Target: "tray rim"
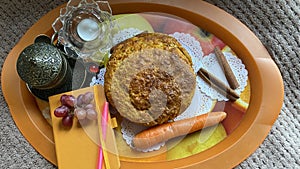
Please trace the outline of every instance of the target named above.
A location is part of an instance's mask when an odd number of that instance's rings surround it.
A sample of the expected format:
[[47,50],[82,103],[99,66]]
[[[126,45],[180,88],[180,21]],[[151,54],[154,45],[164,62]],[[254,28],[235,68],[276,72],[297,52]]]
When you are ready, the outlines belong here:
[[[234,17],[222,10],[208,3],[199,0],[195,1],[188,1],[183,4],[179,1],[171,0],[167,1],[151,0],[153,1],[141,0],[110,0],[109,2],[115,14],[127,13],[150,12],[164,12],[182,17],[190,21],[194,24],[212,33],[229,45],[241,58],[245,63],[249,73],[249,77],[251,85],[251,97],[249,107],[247,112],[239,127],[224,140],[220,143],[210,149],[198,154],[183,159],[171,161],[146,163],[147,162],[136,163],[122,161],[121,168],[137,168],[141,166],[145,168],[152,168],[158,165],[167,168],[182,167],[197,168],[201,167],[210,168],[222,167],[231,168],[237,165],[245,159],[258,148],[267,135],[280,112],[283,101],[284,90],[282,78],[278,69],[265,48],[259,40],[247,27]],[[23,135],[38,152],[53,164],[57,164],[55,154],[54,143],[49,142],[49,138],[45,138],[42,132],[37,130],[27,114],[21,112],[37,109],[34,105],[29,103],[34,100],[28,91],[22,91],[25,85],[18,77],[14,77],[9,80],[4,80],[9,78],[11,72],[16,75],[16,70],[13,66],[19,53],[23,50],[23,47],[32,43],[34,38],[39,34],[40,30],[51,30],[51,23],[55,20],[59,13],[60,8],[64,6],[65,4],[56,8],[48,13],[37,22],[28,30],[15,47],[11,50],[4,63],[1,76],[3,93],[7,102],[13,118],[17,126]],[[22,100],[22,104],[16,105],[13,104],[16,98]],[[16,86],[17,83],[17,89],[11,90],[11,85]],[[51,32],[42,32],[45,34],[51,34]],[[37,119],[43,121],[42,116]],[[48,126],[42,126],[46,130]]]

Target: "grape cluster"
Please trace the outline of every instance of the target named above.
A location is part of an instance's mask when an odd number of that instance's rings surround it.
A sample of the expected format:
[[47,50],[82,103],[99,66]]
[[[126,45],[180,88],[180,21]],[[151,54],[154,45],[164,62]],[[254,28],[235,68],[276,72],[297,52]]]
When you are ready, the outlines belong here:
[[71,95],[67,95],[65,94],[60,97],[61,106],[57,107],[54,111],[54,115],[57,117],[61,117],[62,119],[62,124],[67,127],[71,127],[73,124],[73,120],[74,116],[79,120],[87,120],[85,119],[92,120],[96,120],[97,118],[97,113],[95,109],[95,106],[93,102],[94,98],[94,94],[91,92],[87,92],[83,94],[81,94],[76,98],[75,96]]

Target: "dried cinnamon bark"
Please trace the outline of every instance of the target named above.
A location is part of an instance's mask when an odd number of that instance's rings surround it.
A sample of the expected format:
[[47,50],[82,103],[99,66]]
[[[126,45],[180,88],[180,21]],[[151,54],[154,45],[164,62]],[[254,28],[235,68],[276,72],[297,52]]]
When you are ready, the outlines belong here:
[[225,75],[230,87],[233,89],[235,89],[239,87],[239,83],[237,82],[236,78],[231,69],[230,66],[225,57],[221,51],[219,47],[216,47],[214,50],[215,53],[218,61]]
[[200,68],[200,69],[197,73],[200,77],[218,91],[229,99],[234,101],[238,99],[239,99],[240,96],[232,89],[216,77],[204,69],[202,68]]

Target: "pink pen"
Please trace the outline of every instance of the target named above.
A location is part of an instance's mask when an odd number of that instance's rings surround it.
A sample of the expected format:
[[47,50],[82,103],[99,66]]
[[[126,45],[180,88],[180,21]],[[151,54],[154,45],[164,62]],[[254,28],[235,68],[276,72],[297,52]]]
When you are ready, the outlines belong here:
[[[101,121],[102,133],[102,138],[105,139],[106,137],[107,128],[108,118],[108,102],[106,102],[104,103],[104,107],[103,109]],[[102,169],[104,159],[103,154],[103,150],[101,144],[99,147],[98,161],[97,165],[97,169]]]

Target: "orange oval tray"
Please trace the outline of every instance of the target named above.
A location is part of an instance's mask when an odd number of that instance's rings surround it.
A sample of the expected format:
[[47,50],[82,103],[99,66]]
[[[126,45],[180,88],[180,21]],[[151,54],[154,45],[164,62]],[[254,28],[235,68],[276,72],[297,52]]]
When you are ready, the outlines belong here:
[[[176,15],[185,19],[215,35],[228,45],[242,60],[248,69],[251,86],[251,97],[249,107],[246,114],[237,129],[221,142],[213,147],[205,151],[187,158],[172,161],[162,162],[137,162],[121,161],[121,168],[138,168],[142,167],[145,169],[157,167],[172,168],[185,167],[190,169],[203,167],[206,168],[231,168],[237,165],[245,159],[258,148],[267,135],[280,112],[283,101],[283,82],[279,70],[258,38],[244,25],[232,16],[220,9],[208,3],[198,0],[181,2],[173,0],[169,1],[154,0],[150,1],[146,0],[109,0],[114,14],[148,12],[162,12]],[[53,32],[51,26],[52,22],[58,17],[61,6],[47,14],[31,27],[12,50],[9,54],[3,66],[1,79],[3,92],[13,118],[17,126],[24,136],[39,153],[52,163],[57,165],[52,130],[41,114],[33,98],[26,88],[25,84],[18,77],[15,66],[17,58],[22,50],[27,46],[32,43],[35,37],[40,34],[44,34],[51,35]]]

